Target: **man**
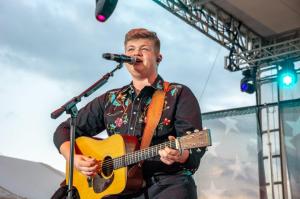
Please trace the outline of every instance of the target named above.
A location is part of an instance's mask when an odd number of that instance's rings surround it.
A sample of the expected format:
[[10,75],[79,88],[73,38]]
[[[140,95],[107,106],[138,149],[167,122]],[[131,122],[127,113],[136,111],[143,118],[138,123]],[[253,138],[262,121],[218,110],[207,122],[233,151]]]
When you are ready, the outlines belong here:
[[[129,56],[134,56],[138,61],[134,64],[126,64],[127,69],[131,76],[132,80],[130,84],[118,89],[111,90],[95,99],[79,111],[76,130],[76,137],[83,136],[93,136],[106,129],[109,136],[117,133],[134,135],[141,139],[144,130],[147,110],[155,90],[164,90],[164,81],[157,73],[158,65],[162,59],[160,52],[160,41],[155,32],[152,32],[146,29],[140,28],[130,30],[125,37],[125,54]],[[195,150],[185,150],[181,153],[177,150],[166,147],[159,151],[159,157],[149,159],[143,162],[143,172],[146,183],[146,187],[136,194],[127,196],[121,196],[118,198],[149,198],[164,199],[169,197],[179,199],[197,199],[196,185],[191,175],[197,170],[204,151],[198,152]],[[152,145],[166,141],[175,137],[183,136],[188,131],[192,131],[195,129],[202,129],[200,108],[195,97],[188,87],[175,83],[171,83],[167,91],[161,118],[152,138]],[[65,120],[57,129],[54,135],[54,143],[66,160],[69,160],[69,122]],[[93,176],[99,170],[97,160],[91,157],[76,154],[74,158],[74,165],[77,170],[87,176]]]

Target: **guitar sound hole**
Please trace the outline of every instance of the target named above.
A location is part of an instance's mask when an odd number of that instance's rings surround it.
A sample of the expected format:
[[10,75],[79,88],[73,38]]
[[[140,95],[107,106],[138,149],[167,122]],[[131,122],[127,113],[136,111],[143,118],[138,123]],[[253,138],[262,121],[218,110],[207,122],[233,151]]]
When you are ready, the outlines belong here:
[[105,157],[102,165],[102,172],[104,176],[108,177],[112,174],[113,170],[113,163],[112,158],[108,156],[109,157]]

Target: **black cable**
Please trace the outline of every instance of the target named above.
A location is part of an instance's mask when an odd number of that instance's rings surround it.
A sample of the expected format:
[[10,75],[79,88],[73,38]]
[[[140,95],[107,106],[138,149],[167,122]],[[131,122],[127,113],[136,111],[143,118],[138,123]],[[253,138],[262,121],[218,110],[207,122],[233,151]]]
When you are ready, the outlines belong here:
[[202,91],[200,96],[200,100],[201,100],[203,95],[205,91],[209,80],[211,76],[211,75],[216,63],[216,61],[221,51],[222,47],[221,45],[218,52],[219,53],[217,53],[212,65],[210,68],[209,73],[206,79],[203,90]]

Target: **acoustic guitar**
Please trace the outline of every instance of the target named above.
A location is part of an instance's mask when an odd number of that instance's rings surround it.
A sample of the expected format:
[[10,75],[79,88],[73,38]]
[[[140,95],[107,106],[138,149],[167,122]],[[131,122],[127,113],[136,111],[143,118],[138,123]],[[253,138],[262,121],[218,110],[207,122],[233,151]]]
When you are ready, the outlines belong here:
[[[202,131],[196,130],[193,132],[187,132],[187,135],[174,139],[176,140],[169,141],[140,150],[137,150],[139,146],[137,138],[133,136],[116,134],[109,137],[109,138],[102,140],[83,136],[76,139],[76,143],[75,148],[76,154],[82,154],[86,156],[92,157],[99,161],[100,169],[96,176],[92,177],[88,177],[84,175],[75,168],[74,167],[73,180],[73,186],[75,186],[79,193],[81,199],[100,199],[104,197],[138,189],[142,187],[143,181],[140,167],[138,163],[142,161],[158,155],[158,151],[166,147],[167,146],[171,148],[180,150],[211,146],[211,138],[209,130],[204,130]],[[68,179],[68,168],[66,174],[66,179]]]

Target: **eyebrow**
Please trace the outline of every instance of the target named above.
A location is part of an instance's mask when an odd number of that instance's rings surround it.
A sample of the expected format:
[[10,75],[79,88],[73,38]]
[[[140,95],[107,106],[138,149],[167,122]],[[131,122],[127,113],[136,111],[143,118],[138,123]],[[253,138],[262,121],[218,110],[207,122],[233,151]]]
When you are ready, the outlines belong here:
[[[140,46],[139,45],[139,49],[141,47],[146,47],[144,46],[149,47],[150,47],[150,45],[146,45],[144,44]],[[130,46],[126,46],[126,48],[133,47],[137,47],[133,45],[128,45]]]

